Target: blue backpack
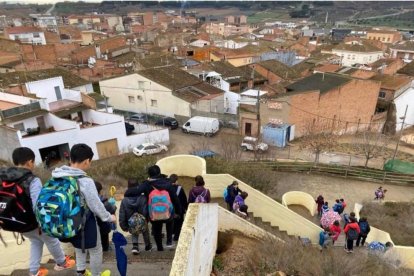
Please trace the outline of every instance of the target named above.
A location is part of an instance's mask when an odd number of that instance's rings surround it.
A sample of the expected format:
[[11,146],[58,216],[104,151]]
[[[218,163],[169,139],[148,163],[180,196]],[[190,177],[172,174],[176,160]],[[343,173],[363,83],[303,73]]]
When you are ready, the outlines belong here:
[[42,232],[50,236],[65,240],[75,237],[80,231],[85,223],[85,210],[81,203],[81,199],[79,187],[76,177],[67,176],[69,177],[53,178],[49,179],[44,185],[39,195],[35,208],[35,214],[38,222],[41,227]]
[[368,222],[366,221],[361,221],[360,223],[359,221],[359,225],[361,233],[362,234],[368,234]]
[[226,187],[223,192],[223,197],[226,202],[228,202],[228,188]]

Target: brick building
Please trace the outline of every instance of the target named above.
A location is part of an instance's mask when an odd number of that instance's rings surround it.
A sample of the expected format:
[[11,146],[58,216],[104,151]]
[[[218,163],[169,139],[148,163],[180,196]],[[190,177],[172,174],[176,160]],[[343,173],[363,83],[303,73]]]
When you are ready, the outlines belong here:
[[268,84],[272,84],[277,83],[284,80],[290,80],[299,78],[299,74],[295,70],[280,62],[276,60],[269,60],[265,61],[262,61],[255,64],[249,65],[253,69],[268,80]]
[[414,41],[404,41],[391,46],[390,49],[391,57],[405,60],[407,62],[414,60]]
[[101,58],[103,54],[109,54],[113,51],[121,47],[126,46],[126,40],[125,36],[116,36],[110,38],[98,41],[93,45],[88,46],[77,49],[72,52],[71,57],[72,63],[77,64],[84,64],[88,62],[88,58],[91,57]]
[[366,34],[366,38],[370,40],[376,40],[380,41],[384,43],[394,43],[401,40],[402,38],[401,33],[397,31],[381,30],[368,30]]
[[336,74],[327,74],[317,73],[296,82],[286,87],[286,93],[277,95],[270,97],[264,102],[260,104],[260,112],[261,126],[273,121],[278,121],[289,124],[295,125],[295,137],[301,136],[305,133],[306,125],[322,122],[338,132],[354,132],[359,129],[366,128],[374,115],[380,86],[380,82],[371,80],[362,80]]

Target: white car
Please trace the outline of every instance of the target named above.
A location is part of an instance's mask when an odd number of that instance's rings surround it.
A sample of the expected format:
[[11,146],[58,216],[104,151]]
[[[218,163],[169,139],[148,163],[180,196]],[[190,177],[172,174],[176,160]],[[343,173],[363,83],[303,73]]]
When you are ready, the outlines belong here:
[[249,151],[253,151],[257,150],[261,152],[264,152],[268,150],[268,145],[265,143],[261,142],[260,143],[258,139],[254,137],[246,136],[243,140],[241,144],[241,146],[242,150],[246,151],[251,150]]
[[133,153],[137,156],[143,156],[150,155],[162,152],[167,152],[168,150],[167,146],[166,146],[162,144],[147,143],[143,143],[143,144],[133,148]]

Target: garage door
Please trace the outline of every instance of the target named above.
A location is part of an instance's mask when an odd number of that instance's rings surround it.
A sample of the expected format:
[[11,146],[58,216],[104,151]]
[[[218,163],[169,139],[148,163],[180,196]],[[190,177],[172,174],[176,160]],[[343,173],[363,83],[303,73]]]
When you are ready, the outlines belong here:
[[109,140],[98,142],[96,144],[98,152],[99,158],[100,159],[106,158],[108,157],[115,156],[119,154],[119,150],[118,146],[117,139],[113,139]]

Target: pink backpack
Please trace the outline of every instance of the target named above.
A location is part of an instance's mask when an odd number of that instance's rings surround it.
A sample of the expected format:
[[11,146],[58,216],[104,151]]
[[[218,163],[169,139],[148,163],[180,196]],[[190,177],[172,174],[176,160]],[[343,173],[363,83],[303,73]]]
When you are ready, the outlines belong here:
[[154,187],[153,186],[153,190],[150,192],[148,201],[148,205],[150,220],[153,221],[158,221],[167,220],[171,218],[173,211],[173,207],[168,191],[164,190],[159,190]]

